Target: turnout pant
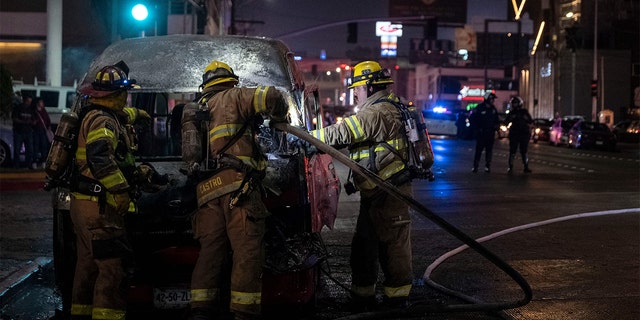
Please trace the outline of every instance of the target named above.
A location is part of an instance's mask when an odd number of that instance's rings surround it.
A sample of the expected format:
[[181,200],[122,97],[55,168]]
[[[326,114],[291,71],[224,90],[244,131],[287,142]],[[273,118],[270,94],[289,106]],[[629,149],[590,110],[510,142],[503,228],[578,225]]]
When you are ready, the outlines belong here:
[[199,256],[192,275],[191,288],[192,295],[191,308],[207,308],[215,310],[221,310],[222,295],[220,291],[223,286],[226,265],[230,252],[233,252],[230,284],[231,288],[230,297],[230,308],[232,312],[257,315],[261,314],[262,269],[264,258],[264,249],[263,240],[266,229],[265,219],[269,214],[261,199],[260,191],[252,191],[242,203],[229,210],[231,194],[227,194],[212,200],[201,207],[196,214],[193,224],[195,238],[199,240],[201,247]]
[[122,242],[125,236],[124,217],[108,206],[104,208],[102,212],[97,201],[87,200],[80,200],[73,197],[71,203],[70,211],[77,239],[77,261],[73,285],[71,313],[72,318],[85,319],[125,319],[126,305],[125,272],[123,266],[123,259],[128,248]]
[[[361,195],[360,210],[355,233],[352,241],[350,263],[352,271],[352,289],[358,298],[374,297],[376,284],[380,265],[385,278],[383,285],[385,296],[389,298],[408,298],[411,289],[413,277],[411,243],[411,226],[408,205],[382,191],[378,191],[372,196]],[[398,187],[404,193],[411,194],[412,190],[410,182]]]

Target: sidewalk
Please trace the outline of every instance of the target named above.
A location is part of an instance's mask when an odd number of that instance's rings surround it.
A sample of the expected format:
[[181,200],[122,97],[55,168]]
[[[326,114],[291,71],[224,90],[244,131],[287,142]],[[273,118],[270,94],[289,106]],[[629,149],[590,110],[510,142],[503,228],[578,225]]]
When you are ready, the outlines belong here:
[[[42,190],[46,180],[46,174],[43,169],[32,170],[28,169],[0,168],[0,288],[0,303],[8,292],[18,287],[35,272],[52,261],[51,234],[52,226],[50,205],[51,199],[50,194]],[[30,189],[30,192],[22,192]]]
[[46,174],[44,169],[34,169],[36,170],[26,169],[0,168],[0,192],[6,191],[29,190],[39,189],[43,188],[46,181]]

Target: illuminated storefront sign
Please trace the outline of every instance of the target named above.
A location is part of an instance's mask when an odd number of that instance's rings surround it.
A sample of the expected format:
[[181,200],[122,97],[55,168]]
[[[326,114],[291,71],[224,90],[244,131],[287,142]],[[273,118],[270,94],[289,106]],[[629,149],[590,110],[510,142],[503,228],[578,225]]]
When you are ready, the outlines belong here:
[[387,21],[380,21],[376,22],[376,36],[382,37],[383,36],[390,36],[401,37],[402,35],[402,24],[392,24],[391,22]]
[[381,57],[393,57],[397,56],[397,38],[402,36],[402,24],[393,24],[387,21],[377,21],[376,24],[376,36],[380,36],[381,46]]
[[479,86],[469,87],[471,86],[462,86],[464,87],[460,90],[460,94],[461,96],[463,101],[468,101],[483,100],[484,95],[486,91],[483,87]]

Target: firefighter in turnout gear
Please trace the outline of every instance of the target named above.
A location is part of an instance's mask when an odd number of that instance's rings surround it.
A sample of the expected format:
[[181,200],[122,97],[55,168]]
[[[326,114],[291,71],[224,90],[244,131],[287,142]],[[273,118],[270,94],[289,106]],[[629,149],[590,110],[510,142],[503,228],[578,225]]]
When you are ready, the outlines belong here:
[[519,96],[515,96],[510,100],[511,110],[504,121],[504,125],[509,125],[509,132],[508,136],[509,140],[508,174],[513,172],[513,162],[515,158],[517,150],[519,149],[524,167],[524,173],[529,173],[533,172],[529,169],[528,154],[528,146],[531,135],[531,127],[533,123],[533,120],[528,110],[523,107],[524,101]]
[[[403,306],[407,303],[413,280],[409,208],[407,204],[389,195],[361,176],[354,175],[355,186],[361,193],[360,209],[355,232],[352,240],[350,263],[352,274],[351,290],[354,311],[366,311],[374,308],[377,301],[375,297],[379,263],[384,275],[383,301],[393,306]],[[355,65],[349,88],[354,89],[354,97],[359,109],[356,114],[346,118],[340,123],[312,131],[311,135],[332,146],[348,146],[350,158],[397,187],[402,192],[412,194],[409,171],[407,167],[407,155],[408,151],[405,128],[399,109],[390,102],[398,98],[387,89],[393,82],[387,69],[382,69],[379,63],[374,61],[364,61]],[[346,190],[354,187],[345,185]]]
[[[235,319],[259,319],[261,315],[262,270],[264,259],[264,248],[263,241],[266,229],[265,220],[269,214],[261,198],[261,184],[267,161],[256,140],[257,130],[264,116],[270,116],[273,121],[284,121],[287,111],[285,100],[275,87],[261,86],[256,88],[236,87],[239,82],[231,67],[223,62],[214,60],[204,70],[201,96],[198,101],[200,116],[187,117],[190,106],[185,107],[183,122],[183,155],[191,175],[197,176],[197,195],[199,208],[194,217],[193,224],[194,236],[200,243],[200,253],[192,275],[191,288],[191,319],[213,319],[224,313],[227,306],[221,305],[229,293],[220,291],[226,282],[224,270],[232,251],[229,310],[235,314]],[[202,125],[208,153],[205,159],[194,159],[186,154],[198,140],[187,136],[197,117]],[[197,160],[202,160],[203,164],[197,165]]]
[[132,180],[136,169],[132,149],[132,138],[125,124],[131,124],[138,120],[147,120],[149,116],[145,111],[125,107],[128,91],[136,81],[128,79],[128,69],[124,61],[115,65],[105,66],[97,72],[95,80],[91,85],[80,88],[80,93],[88,97],[88,105],[84,107],[77,139],[74,168],[75,172],[71,188],[72,193],[70,211],[77,239],[77,261],[72,292],[71,319],[125,319],[126,314],[125,269],[123,265],[130,257],[131,250],[125,234],[124,215],[136,209],[130,194],[133,187]]

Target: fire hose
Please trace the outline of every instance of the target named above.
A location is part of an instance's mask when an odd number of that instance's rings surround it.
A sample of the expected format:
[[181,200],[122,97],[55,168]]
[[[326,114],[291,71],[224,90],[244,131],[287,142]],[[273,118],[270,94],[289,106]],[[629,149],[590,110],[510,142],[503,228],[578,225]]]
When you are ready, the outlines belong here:
[[[427,218],[474,250],[507,274],[520,286],[524,294],[522,299],[514,301],[486,303],[469,298],[470,304],[459,304],[440,306],[437,311],[477,311],[492,312],[524,306],[529,303],[532,298],[532,291],[530,286],[521,274],[514,270],[510,265],[469,236],[418,202],[409,195],[401,191],[389,182],[385,181],[376,174],[365,168],[334,148],[313,137],[306,131],[300,128],[292,126],[286,123],[270,123],[272,127],[291,134],[309,143],[320,151],[330,155],[336,160],[344,164],[354,172],[364,177],[392,196],[406,203],[412,208]],[[416,312],[435,311],[431,308],[427,310],[418,305],[412,307],[404,313],[397,310],[391,310],[388,315],[384,312],[348,316],[340,319],[362,319],[366,317],[398,316],[402,313],[411,314]]]

